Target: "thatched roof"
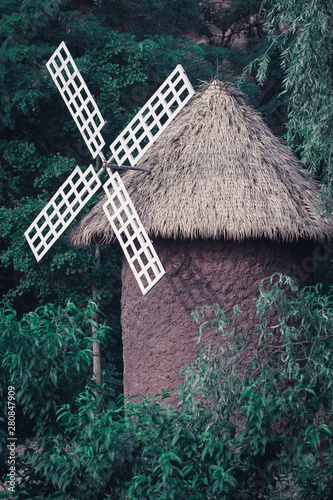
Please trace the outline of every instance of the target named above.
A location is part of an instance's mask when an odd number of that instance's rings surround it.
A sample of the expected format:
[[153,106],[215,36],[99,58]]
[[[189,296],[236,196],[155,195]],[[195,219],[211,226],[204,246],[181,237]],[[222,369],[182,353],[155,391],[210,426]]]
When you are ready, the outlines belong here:
[[[318,214],[320,188],[307,171],[301,168],[295,156],[276,138],[256,111],[245,103],[240,93],[230,85],[216,80],[202,87],[142,158],[138,165],[151,169],[151,174],[128,171],[123,175],[123,180],[140,217],[149,235],[167,238],[193,239],[197,238],[239,240],[264,237],[275,241],[295,241],[301,239],[322,241],[333,236],[333,221],[321,218]],[[94,241],[109,242],[115,238],[102,208],[104,197],[71,232],[70,241],[77,245],[88,245]]]

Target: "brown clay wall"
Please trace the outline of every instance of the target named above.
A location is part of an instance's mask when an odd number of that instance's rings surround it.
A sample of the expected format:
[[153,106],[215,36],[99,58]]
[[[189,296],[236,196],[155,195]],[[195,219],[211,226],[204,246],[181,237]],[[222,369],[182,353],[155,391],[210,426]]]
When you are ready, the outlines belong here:
[[197,341],[198,329],[192,322],[191,312],[197,306],[210,305],[217,303],[231,315],[235,303],[240,306],[242,313],[239,325],[250,337],[254,335],[258,324],[256,319],[254,298],[258,296],[259,280],[276,272],[280,272],[296,277],[302,275],[301,263],[304,255],[299,246],[284,244],[279,245],[265,240],[245,241],[241,243],[215,241],[188,241],[156,240],[154,245],[167,273],[160,281],[146,296],[142,295],[125,258],[123,262],[122,317],[124,369],[124,392],[126,397],[141,394],[146,396],[160,393],[161,388],[175,392],[182,381],[179,371],[185,364],[189,364],[196,358],[198,347]]

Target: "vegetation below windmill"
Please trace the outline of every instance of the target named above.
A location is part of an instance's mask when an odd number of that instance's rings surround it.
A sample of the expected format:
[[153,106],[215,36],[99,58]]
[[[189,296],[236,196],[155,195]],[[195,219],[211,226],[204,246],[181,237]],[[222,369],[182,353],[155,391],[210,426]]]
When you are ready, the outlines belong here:
[[[186,380],[178,393],[179,403],[174,409],[164,404],[168,394],[138,403],[128,402],[125,407],[116,404],[110,389],[92,387],[88,375],[92,340],[86,332],[94,305],[83,314],[70,304],[63,310],[47,306],[25,316],[19,322],[12,309],[4,308],[1,315],[1,329],[2,387],[17,386],[17,402],[26,422],[30,423],[35,446],[18,458],[21,480],[17,486],[19,498],[117,499],[133,498],[196,499],[275,498],[330,499],[333,493],[333,439],[331,425],[333,414],[332,378],[333,374],[333,288],[325,296],[319,286],[298,290],[296,283],[287,277],[276,275],[261,282],[258,303],[258,347],[244,366],[241,361],[247,341],[237,327],[237,318],[240,313],[236,307],[234,318],[227,318],[217,305],[196,310],[193,317],[200,326],[201,349],[195,362],[184,370]],[[216,328],[221,338],[219,346],[205,344],[206,328]],[[266,329],[266,320],[273,311],[279,318],[273,332]],[[4,451],[7,436],[3,434],[0,440]],[[104,325],[98,330],[101,337],[107,332]],[[1,419],[5,420],[5,410],[3,406]]]

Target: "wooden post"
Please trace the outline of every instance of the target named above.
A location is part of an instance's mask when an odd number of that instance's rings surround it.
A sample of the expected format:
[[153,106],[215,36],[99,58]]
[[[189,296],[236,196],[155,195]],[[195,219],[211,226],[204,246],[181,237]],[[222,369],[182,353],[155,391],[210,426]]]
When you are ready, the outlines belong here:
[[[102,367],[101,350],[101,346],[100,342],[96,341],[92,346],[93,354],[93,377],[97,384],[102,384]],[[96,243],[95,251],[95,255],[96,259],[95,268],[99,270],[101,263],[101,255],[100,246]],[[97,286],[93,281],[92,286],[92,297],[95,302],[99,306],[98,302],[97,291]],[[98,312],[94,311],[92,319],[95,323],[99,324],[100,316]],[[96,337],[96,327],[92,326],[93,337]]]
[[[102,385],[102,365],[101,350],[101,346],[100,342],[96,341],[92,346],[93,356],[93,378],[97,384]],[[95,265],[95,269],[99,271],[101,264],[101,254],[100,245],[96,242],[95,251],[96,262]],[[92,296],[93,300],[96,304],[99,308],[99,302],[97,294],[97,288],[96,284],[92,281]],[[99,324],[100,316],[98,312],[94,311],[92,319],[97,324]],[[96,165],[97,171],[99,170],[100,162],[99,154],[96,158]],[[96,337],[96,327],[92,326],[93,337]]]

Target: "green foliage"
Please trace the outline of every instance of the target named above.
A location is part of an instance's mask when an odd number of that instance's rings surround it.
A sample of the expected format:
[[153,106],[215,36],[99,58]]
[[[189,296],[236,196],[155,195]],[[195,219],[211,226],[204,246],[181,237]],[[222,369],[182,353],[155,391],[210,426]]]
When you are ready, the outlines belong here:
[[[111,329],[104,324],[97,325],[93,323],[92,316],[96,306],[90,302],[86,310],[81,311],[70,301],[64,309],[49,305],[41,307],[18,320],[16,312],[10,307],[1,304],[0,327],[0,350],[1,360],[0,381],[1,401],[0,414],[1,428],[5,429],[7,409],[7,387],[14,387],[16,395],[16,436],[21,440],[26,438],[37,439],[40,450],[44,450],[51,435],[60,431],[56,420],[56,413],[60,405],[67,404],[71,405],[75,398],[87,385],[91,385],[92,369],[92,345],[94,341],[91,331],[92,323],[97,328],[96,337],[100,342],[110,335]],[[0,433],[0,455],[4,455],[6,447],[6,433]],[[109,389],[109,394],[115,395]]]
[[74,411],[67,406],[63,407],[58,414],[62,433],[48,440],[48,453],[34,452],[31,458],[32,467],[34,471],[34,481],[30,475],[29,483],[22,485],[22,491],[38,491],[38,480],[42,482],[44,492],[57,492],[67,498],[141,498],[187,499],[192,498],[225,498],[221,494],[235,491],[236,483],[231,470],[222,465],[232,456],[232,451],[227,444],[215,441],[212,435],[194,421],[191,414],[183,407],[178,411],[164,406],[161,398],[132,405],[128,404],[125,410],[113,408],[101,410],[92,395],[85,393],[78,397]]
[[[249,426],[245,433],[245,439],[250,439],[255,450],[266,449],[270,454],[266,459],[267,473],[274,469],[278,476],[287,478],[290,471],[302,498],[331,498],[333,491],[332,473],[333,443],[331,425],[333,413],[333,396],[331,383],[333,372],[332,344],[333,336],[333,289],[326,295],[322,294],[320,285],[299,290],[295,282],[286,277],[275,275],[262,282],[257,306],[261,316],[258,356],[258,374],[253,380],[252,385],[243,396],[247,416],[256,415],[252,432]],[[274,330],[267,328],[267,318],[272,318],[272,313],[278,318]],[[268,443],[278,444],[278,454],[268,447]],[[267,430],[263,429],[262,424],[266,425]]]
[[[333,492],[333,436],[331,428],[333,413],[332,377],[333,373],[333,290],[327,295],[322,295],[320,286],[298,290],[296,283],[287,277],[275,275],[261,283],[258,304],[259,319],[258,340],[246,338],[237,327],[239,311],[236,307],[234,318],[227,318],[218,306],[196,309],[194,319],[200,326],[201,347],[196,361],[184,370],[186,379],[179,392],[175,408],[169,402],[167,392],[153,399],[135,403],[128,401],[124,407],[110,404],[102,393],[97,397],[87,389],[59,408],[56,426],[44,434],[42,444],[25,457],[26,472],[19,488],[22,498],[40,498],[45,495],[71,499],[130,498],[141,500],[149,498],[173,499],[216,499],[289,498],[296,493],[300,499],[331,499]],[[215,345],[206,343],[206,331],[214,328],[221,340]],[[275,328],[267,328],[268,318]]]
[[[93,311],[96,307],[93,303],[89,303],[88,308],[81,312],[73,303],[69,302],[65,308],[57,308],[50,304],[39,308],[34,312],[24,315],[22,319],[18,321],[16,312],[12,308],[2,304],[1,317],[1,339],[2,383],[16,387],[17,402],[24,407],[24,411],[31,419],[36,417],[40,431],[41,422],[48,423],[60,402],[72,400],[77,391],[82,388],[91,375],[91,345],[93,341],[91,334],[92,317]],[[102,324],[98,328],[98,338],[102,339],[110,329]]]
[[270,44],[266,51],[254,62],[259,63],[257,77],[259,82],[263,83],[267,74],[272,55],[272,50],[278,49],[281,54],[281,68],[284,74],[283,89],[288,99],[288,106],[287,139],[290,146],[299,153],[302,163],[314,173],[319,174],[330,189],[328,195],[327,205],[331,203],[332,185],[332,174],[331,157],[332,153],[333,107],[333,79],[332,75],[333,51],[333,37],[331,28],[333,17],[333,5],[332,0],[313,0],[305,2],[291,2],[287,0],[265,1],[266,27]]
[[[61,1],[46,1],[39,0],[35,1],[27,0],[20,2],[13,0],[8,0],[1,3],[0,10],[1,21],[0,30],[0,38],[2,42],[0,52],[0,104],[0,129],[4,130],[5,126],[13,130],[16,125],[19,116],[30,116],[32,121],[40,109],[40,105],[49,95],[49,89],[42,84],[45,75],[42,71],[42,61],[50,51],[47,45],[41,38],[37,46],[36,41],[50,30],[52,21],[58,17]],[[27,127],[27,133],[31,132]]]
[[135,15],[133,27],[132,26],[133,33],[140,38],[144,38],[156,35],[170,35],[174,37],[182,37],[182,38],[196,34],[201,35],[207,35],[209,31],[204,15],[205,8],[202,1],[194,0],[175,0],[171,2],[163,0],[146,0],[140,1],[134,0],[129,4],[132,4]]

